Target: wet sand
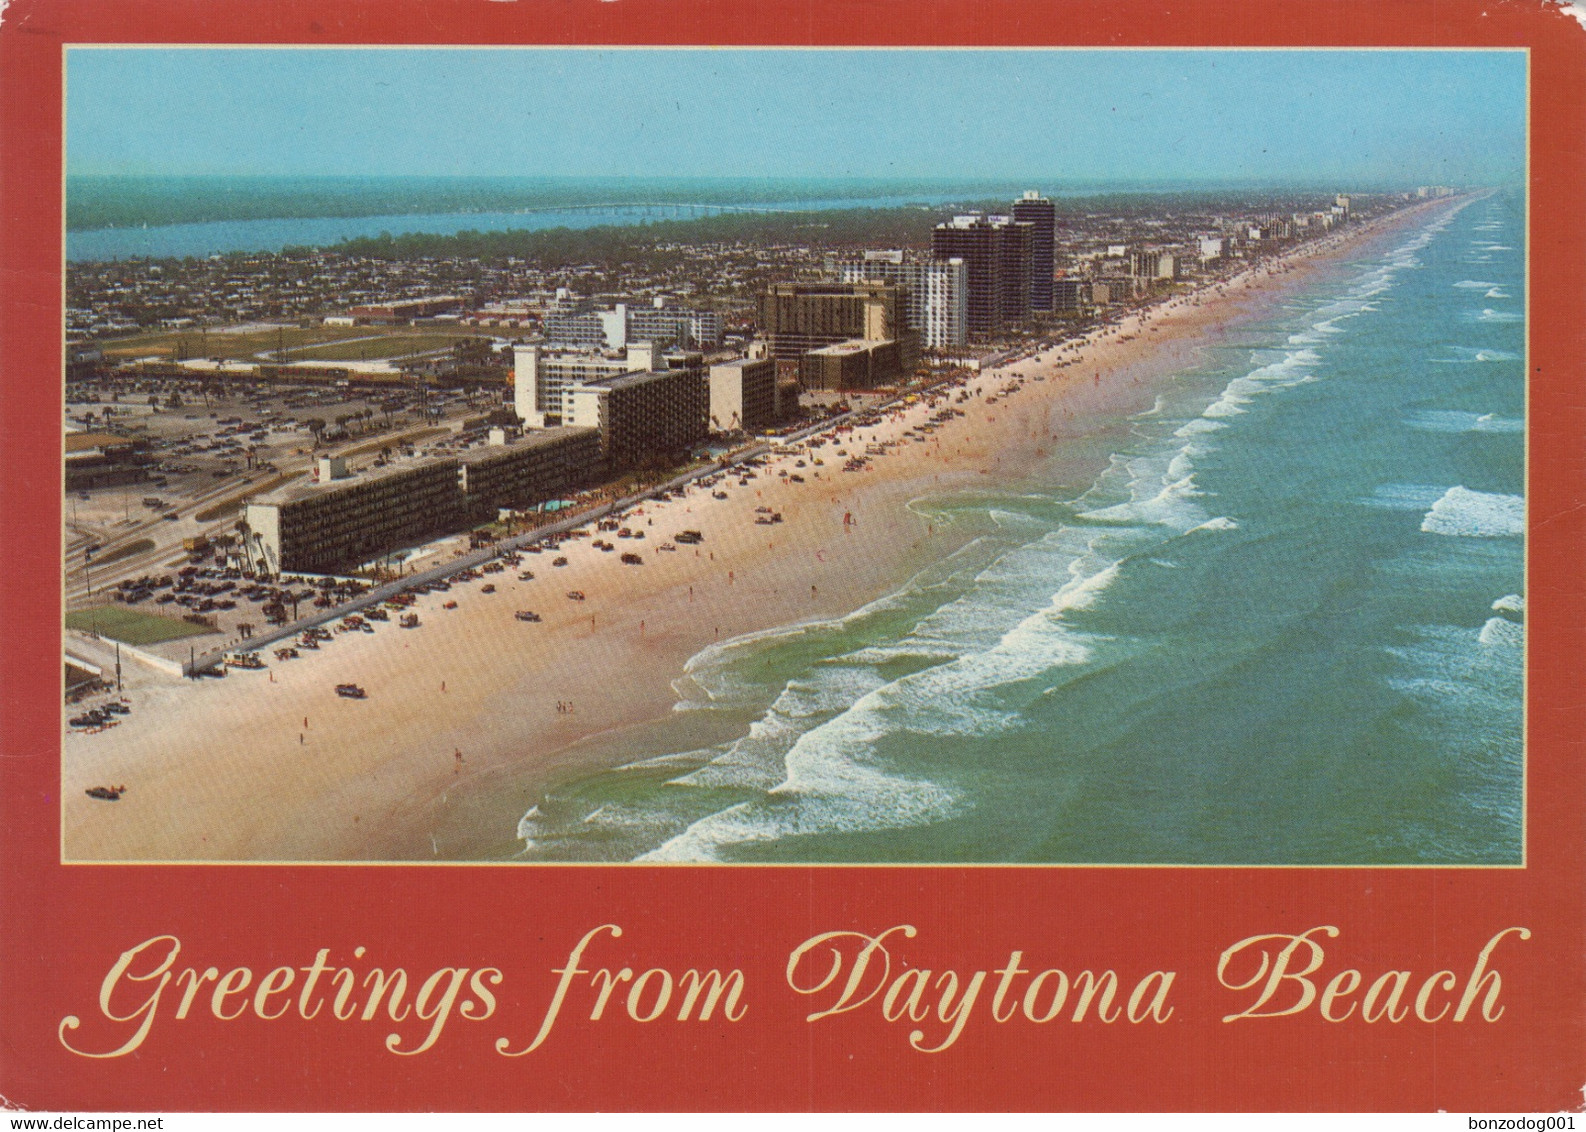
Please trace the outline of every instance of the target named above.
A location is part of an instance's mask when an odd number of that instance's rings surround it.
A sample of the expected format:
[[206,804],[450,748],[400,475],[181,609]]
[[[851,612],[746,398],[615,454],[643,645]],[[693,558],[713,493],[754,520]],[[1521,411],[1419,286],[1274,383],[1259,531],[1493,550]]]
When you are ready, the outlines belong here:
[[[921,443],[905,440],[862,472],[845,472],[837,447],[857,455],[927,420],[935,410],[922,400],[801,456],[776,456],[744,487],[731,475],[717,485],[725,500],[695,486],[686,498],[646,505],[623,521],[647,536],[606,553],[573,539],[555,553],[525,554],[520,567],[418,598],[419,629],[403,630],[393,617],[373,634],[340,633],[320,650],[259,670],[199,681],[143,680],[132,695],[134,712],[110,733],[64,736],[65,860],[396,861],[508,859],[522,802],[560,780],[598,769],[589,736],[663,717],[678,699],[672,683],[699,650],[742,634],[846,613],[895,588],[972,537],[906,506],[923,495],[1003,485],[1039,468],[1059,482],[1088,485],[1102,469],[1064,456],[1064,441],[1153,404],[1161,379],[1194,365],[1240,321],[1268,310],[1329,262],[1353,253],[1363,241],[1409,224],[1417,208],[1167,303],[1081,341],[970,379],[965,403],[950,389],[937,402],[964,410]],[[684,528],[703,531],[705,542],[668,553],[657,548]],[[114,804],[87,798],[86,787],[125,784],[128,792]],[[365,700],[341,699],[333,688],[348,681],[367,689]],[[781,512],[783,523],[756,525],[757,506]],[[1000,393],[1014,378],[1039,375],[1010,396]],[[540,624],[516,621],[520,608],[541,613]],[[623,565],[620,551],[641,553],[643,566]],[[783,469],[805,477],[802,485],[778,477]]]

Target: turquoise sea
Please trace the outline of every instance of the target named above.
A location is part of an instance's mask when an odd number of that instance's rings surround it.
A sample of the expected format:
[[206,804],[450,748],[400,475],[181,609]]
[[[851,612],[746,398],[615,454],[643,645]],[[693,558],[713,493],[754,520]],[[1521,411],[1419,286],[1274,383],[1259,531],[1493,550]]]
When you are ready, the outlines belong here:
[[985,533],[902,588],[837,621],[794,626],[715,646],[692,659],[672,718],[612,740],[617,766],[552,792],[520,821],[521,860],[1334,864],[1519,863],[1523,835],[1524,409],[1524,216],[1520,197],[1496,193],[1376,243],[1251,324],[1111,434],[1108,470],[1085,488],[1022,482],[1001,494],[923,499],[916,505]]

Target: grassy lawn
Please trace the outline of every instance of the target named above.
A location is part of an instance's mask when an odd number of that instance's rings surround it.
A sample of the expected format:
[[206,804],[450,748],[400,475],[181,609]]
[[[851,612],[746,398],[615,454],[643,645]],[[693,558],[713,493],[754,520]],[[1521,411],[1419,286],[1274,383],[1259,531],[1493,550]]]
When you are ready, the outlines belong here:
[[459,338],[473,335],[435,333],[383,335],[379,338],[330,344],[292,353],[292,360],[342,361],[379,360],[447,348]]
[[90,631],[135,646],[145,645],[215,632],[207,627],[118,606],[103,606],[96,608],[71,612],[66,615],[65,622],[67,628]]
[[229,359],[247,359],[261,351],[275,351],[278,342],[287,349],[367,335],[372,329],[365,327],[314,327],[310,328],[286,328],[280,331],[262,331],[234,334],[214,332],[203,335],[196,331],[163,331],[139,335],[109,343],[104,348],[107,356],[121,358],[154,355],[173,356],[178,345],[184,345],[188,357],[221,357]]

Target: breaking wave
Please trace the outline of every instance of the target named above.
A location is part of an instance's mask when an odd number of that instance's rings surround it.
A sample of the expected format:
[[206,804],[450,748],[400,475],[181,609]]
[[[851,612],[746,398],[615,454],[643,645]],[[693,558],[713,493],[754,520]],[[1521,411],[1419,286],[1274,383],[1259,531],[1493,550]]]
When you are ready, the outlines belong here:
[[1458,485],[1447,490],[1425,515],[1421,527],[1423,532],[1464,537],[1509,537],[1523,535],[1525,525],[1525,502],[1522,496],[1477,492]]

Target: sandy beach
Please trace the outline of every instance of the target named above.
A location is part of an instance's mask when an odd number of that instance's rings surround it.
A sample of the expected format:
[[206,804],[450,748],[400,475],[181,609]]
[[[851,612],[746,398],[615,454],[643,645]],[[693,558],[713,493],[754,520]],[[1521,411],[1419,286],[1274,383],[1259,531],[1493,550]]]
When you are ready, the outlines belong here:
[[[956,550],[970,536],[907,505],[922,496],[1015,481],[1038,467],[1065,483],[1088,484],[1102,469],[1064,455],[1064,442],[1152,404],[1162,379],[1196,364],[1203,351],[1365,242],[1415,222],[1423,206],[1318,242],[1229,280],[1171,299],[1085,337],[886,411],[877,424],[832,436],[822,447],[772,457],[744,484],[732,472],[710,489],[632,510],[624,521],[647,538],[616,545],[643,555],[637,567],[578,538],[554,552],[524,555],[520,566],[417,599],[418,629],[380,623],[373,634],[345,633],[302,658],[212,681],[141,677],[129,693],[135,710],[112,732],[63,739],[63,857],[72,861],[410,861],[511,859],[513,829],[526,799],[559,780],[593,771],[586,737],[665,716],[679,697],[673,687],[689,658],[713,643],[772,627],[841,615],[893,589],[925,565]],[[83,794],[96,785],[126,785],[122,800],[110,805]],[[658,550],[685,528],[703,532],[701,545]],[[915,437],[904,436],[951,406],[962,413]],[[334,686],[348,681],[367,689],[367,700],[340,699]],[[844,471],[846,458],[879,450],[864,471]],[[781,513],[782,523],[757,524],[758,507]],[[538,624],[515,620],[518,609],[538,612]]]

